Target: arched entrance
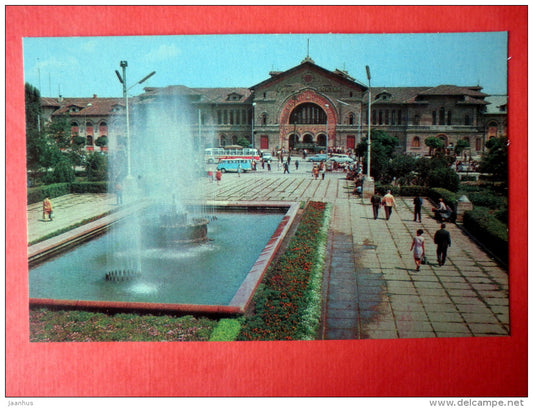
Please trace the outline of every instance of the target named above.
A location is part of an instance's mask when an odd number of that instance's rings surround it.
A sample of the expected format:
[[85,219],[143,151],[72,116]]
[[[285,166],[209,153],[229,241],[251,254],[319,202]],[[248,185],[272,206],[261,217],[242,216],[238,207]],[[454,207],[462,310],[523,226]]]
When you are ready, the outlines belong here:
[[292,134],[289,135],[288,141],[289,145],[289,149],[291,150],[295,149],[297,143],[299,143],[299,138],[297,134],[292,133]]
[[[301,134],[309,133],[314,135],[324,133],[323,147],[327,139],[328,145],[335,145],[335,136],[337,119],[333,104],[328,99],[312,90],[308,89],[296,94],[288,97],[283,107],[280,112],[279,125],[280,123],[280,146],[288,146],[290,142],[289,135],[296,133],[295,128]],[[303,143],[308,143],[304,136]],[[326,138],[326,131],[328,135]]]

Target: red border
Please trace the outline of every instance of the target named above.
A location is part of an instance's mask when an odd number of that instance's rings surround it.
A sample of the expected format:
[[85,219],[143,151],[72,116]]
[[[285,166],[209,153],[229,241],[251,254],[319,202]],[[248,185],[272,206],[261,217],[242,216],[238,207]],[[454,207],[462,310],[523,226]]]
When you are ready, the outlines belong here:
[[[121,6],[6,6],[6,212],[6,397],[65,396],[527,396],[527,205],[516,200],[527,195],[527,6],[385,6],[186,6]],[[25,199],[24,101],[22,63],[22,36],[53,36],[252,33],[459,32],[464,31],[509,31],[509,116],[511,197],[510,209],[511,249],[510,281],[511,333],[510,337],[342,341],[206,343],[79,343],[37,344],[28,342],[27,247],[25,241]]]

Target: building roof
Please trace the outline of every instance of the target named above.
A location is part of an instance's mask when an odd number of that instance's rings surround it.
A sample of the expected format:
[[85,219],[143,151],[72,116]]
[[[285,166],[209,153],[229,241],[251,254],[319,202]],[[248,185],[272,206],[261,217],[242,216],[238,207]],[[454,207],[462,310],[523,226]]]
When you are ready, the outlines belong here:
[[507,103],[508,99],[507,95],[491,95],[486,98],[486,101],[489,103],[486,108],[486,114],[503,114],[507,113]]
[[183,96],[189,98],[194,102],[218,104],[225,104],[248,103],[252,93],[249,88],[236,87],[214,88],[191,88],[181,85],[175,85],[162,88],[157,88],[153,87],[149,88],[145,88],[145,93],[138,97],[142,100],[153,97],[162,96]]
[[[125,106],[123,98],[98,98],[95,94],[93,97],[85,98],[70,98],[66,97],[54,98],[47,97],[41,98],[42,107],[51,107],[57,109],[51,114],[54,116],[60,115],[68,113],[70,117],[81,116],[85,117],[94,116],[105,116],[110,115],[113,111],[113,107],[118,106]],[[72,111],[71,107],[77,107],[78,111]]]
[[[480,104],[485,105],[488,103],[483,99],[489,95],[480,92],[481,88],[477,86],[471,87],[463,87],[452,85],[441,85],[434,87],[371,87],[372,103],[389,104],[426,104],[428,96],[457,96],[463,99],[457,103],[466,104]],[[368,91],[363,97],[363,103],[368,104]]]
[[254,91],[261,88],[268,86],[275,83],[283,78],[293,74],[304,69],[309,69],[330,77],[348,86],[361,88],[365,91],[368,87],[349,76],[347,72],[336,69],[335,71],[330,71],[315,64],[311,58],[307,57],[302,62],[302,63],[288,70],[281,72],[271,72],[271,77],[249,88]]

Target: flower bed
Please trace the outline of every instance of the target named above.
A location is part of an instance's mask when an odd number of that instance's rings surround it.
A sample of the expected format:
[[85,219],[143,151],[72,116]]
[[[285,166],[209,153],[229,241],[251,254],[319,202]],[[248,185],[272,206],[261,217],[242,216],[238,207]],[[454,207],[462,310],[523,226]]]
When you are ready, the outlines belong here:
[[319,327],[321,310],[321,285],[325,259],[329,213],[329,207],[324,203],[311,201],[305,210],[296,232],[285,252],[276,263],[269,268],[264,280],[257,290],[253,300],[255,311],[251,316],[247,316],[237,340],[310,340],[315,338]]

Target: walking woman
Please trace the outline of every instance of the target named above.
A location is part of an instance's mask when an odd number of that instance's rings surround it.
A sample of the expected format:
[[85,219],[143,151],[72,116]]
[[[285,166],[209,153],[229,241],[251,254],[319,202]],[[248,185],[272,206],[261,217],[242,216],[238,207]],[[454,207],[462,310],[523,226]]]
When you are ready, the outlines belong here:
[[424,242],[423,231],[422,229],[418,229],[416,233],[417,234],[413,239],[412,244],[410,250],[413,250],[414,259],[417,272],[420,268],[420,264],[425,254]]

